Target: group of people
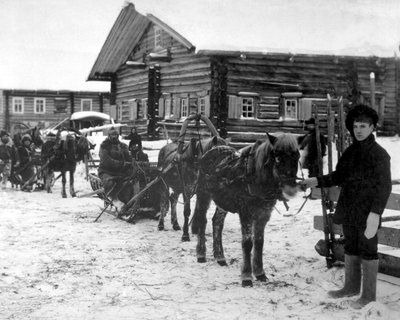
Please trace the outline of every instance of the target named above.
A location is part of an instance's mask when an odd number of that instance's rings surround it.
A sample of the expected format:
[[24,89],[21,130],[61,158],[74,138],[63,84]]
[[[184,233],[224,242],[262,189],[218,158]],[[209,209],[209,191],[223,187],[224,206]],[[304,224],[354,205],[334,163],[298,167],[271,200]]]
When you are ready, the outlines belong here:
[[17,147],[11,138],[10,134],[4,130],[0,130],[0,170],[1,188],[4,189],[7,187],[7,182],[9,181],[13,184],[17,184],[21,185],[23,191],[31,191],[33,188],[34,181],[30,181],[32,177],[34,177],[36,173],[36,167],[33,161],[33,154],[35,151],[35,146],[30,135],[24,135],[21,140],[21,144]]

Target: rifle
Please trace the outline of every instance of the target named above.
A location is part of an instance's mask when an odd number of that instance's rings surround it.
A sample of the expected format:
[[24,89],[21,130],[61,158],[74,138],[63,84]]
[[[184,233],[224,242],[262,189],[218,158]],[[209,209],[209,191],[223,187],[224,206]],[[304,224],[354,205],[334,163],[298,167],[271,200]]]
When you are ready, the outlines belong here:
[[317,153],[318,157],[318,174],[320,179],[321,198],[321,202],[322,206],[324,227],[325,245],[326,245],[325,252],[327,267],[331,268],[336,259],[333,253],[333,242],[335,241],[335,237],[332,224],[331,214],[328,215],[327,208],[328,199],[326,194],[322,177],[323,175],[323,163],[321,145],[320,133],[318,111],[317,106],[314,105],[315,128],[316,132]]

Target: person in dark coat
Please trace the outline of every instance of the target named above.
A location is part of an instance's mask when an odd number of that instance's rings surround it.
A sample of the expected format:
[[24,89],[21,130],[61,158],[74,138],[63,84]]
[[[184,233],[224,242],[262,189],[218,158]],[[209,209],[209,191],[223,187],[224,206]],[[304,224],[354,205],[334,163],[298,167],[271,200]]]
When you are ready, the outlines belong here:
[[[357,105],[348,112],[345,123],[354,141],[345,151],[339,160],[335,171],[320,178],[310,178],[303,181],[306,187],[321,185],[328,187],[336,185],[342,187],[333,218],[335,224],[342,224],[345,241],[344,247],[345,253],[345,280],[344,287],[339,290],[327,292],[332,298],[339,298],[359,295],[362,280],[362,296],[356,301],[352,302],[352,306],[357,309],[361,308],[370,302],[376,300],[376,290],[378,266],[378,255],[377,250],[378,246],[377,231],[380,225],[380,220],[391,192],[392,187],[391,183],[390,156],[375,140],[373,133],[378,121],[378,116],[375,110],[365,105]],[[363,272],[361,278],[361,267]]]
[[132,157],[136,159],[136,154],[142,151],[142,141],[141,136],[137,133],[137,129],[134,127],[133,126],[129,135],[123,137],[124,140],[130,140],[128,148],[132,155]]
[[[33,147],[32,138],[28,135],[24,135],[21,140],[21,144],[18,148],[18,153],[20,161],[20,168],[16,171],[18,175],[20,175],[21,179],[21,183],[23,184],[36,174],[36,170],[35,166],[32,161]],[[31,191],[33,188],[34,180],[30,184],[24,187],[23,191]]]
[[10,137],[10,134],[4,130],[0,130],[0,166],[1,184],[1,188],[5,189],[13,168],[20,165],[18,154],[14,145]]
[[[302,139],[299,146],[300,150],[304,150],[306,155],[302,159],[302,168],[308,169],[308,177],[317,177],[319,172],[318,158],[316,133],[315,126],[315,118],[311,118],[305,121],[306,128],[308,132]],[[326,154],[327,140],[323,134],[320,134],[321,154],[323,158]]]
[[131,155],[126,144],[121,142],[119,139],[119,131],[113,127],[109,130],[108,137],[101,143],[99,153],[100,161],[98,171],[99,177],[102,181],[106,196],[112,200],[116,208],[120,208],[123,204],[121,200],[118,196],[125,183],[125,178],[129,177],[132,173],[132,168]]

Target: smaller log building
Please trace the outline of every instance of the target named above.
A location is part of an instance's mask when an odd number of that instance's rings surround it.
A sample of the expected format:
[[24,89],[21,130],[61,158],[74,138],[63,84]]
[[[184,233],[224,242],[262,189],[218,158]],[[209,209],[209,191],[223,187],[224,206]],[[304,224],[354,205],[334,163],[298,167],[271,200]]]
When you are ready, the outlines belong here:
[[97,111],[109,114],[110,110],[109,92],[73,91],[33,90],[4,90],[0,89],[0,128],[13,133],[27,127],[31,128],[37,126],[40,128],[45,128],[62,120],[70,116],[72,113],[80,111]]

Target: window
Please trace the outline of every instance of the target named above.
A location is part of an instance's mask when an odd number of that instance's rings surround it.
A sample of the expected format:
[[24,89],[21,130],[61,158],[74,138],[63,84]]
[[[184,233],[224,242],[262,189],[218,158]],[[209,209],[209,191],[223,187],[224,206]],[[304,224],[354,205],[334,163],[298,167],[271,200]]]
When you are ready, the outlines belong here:
[[82,99],[81,102],[81,111],[92,111],[92,99]]
[[198,106],[198,99],[197,97],[195,98],[189,98],[189,114],[195,114],[199,113]]
[[188,117],[188,99],[186,98],[182,98],[184,99],[181,99],[180,103],[181,117]]
[[55,98],[54,103],[55,108],[54,113],[66,113],[67,111],[68,103],[68,99],[66,98]]
[[37,114],[44,114],[46,111],[46,100],[43,98],[34,98],[34,113]]
[[254,118],[254,99],[252,98],[247,97],[243,97],[241,98],[242,108],[242,113],[241,117],[244,118]]
[[284,99],[284,114],[285,118],[293,119],[297,119],[297,99]]
[[24,98],[14,97],[12,98],[13,112],[16,113],[24,113]]
[[156,49],[158,49],[163,48],[162,37],[162,29],[157,26],[154,27],[154,28],[155,40],[154,45]]
[[202,115],[206,115],[206,100],[204,97],[199,99],[199,107],[198,112]]

